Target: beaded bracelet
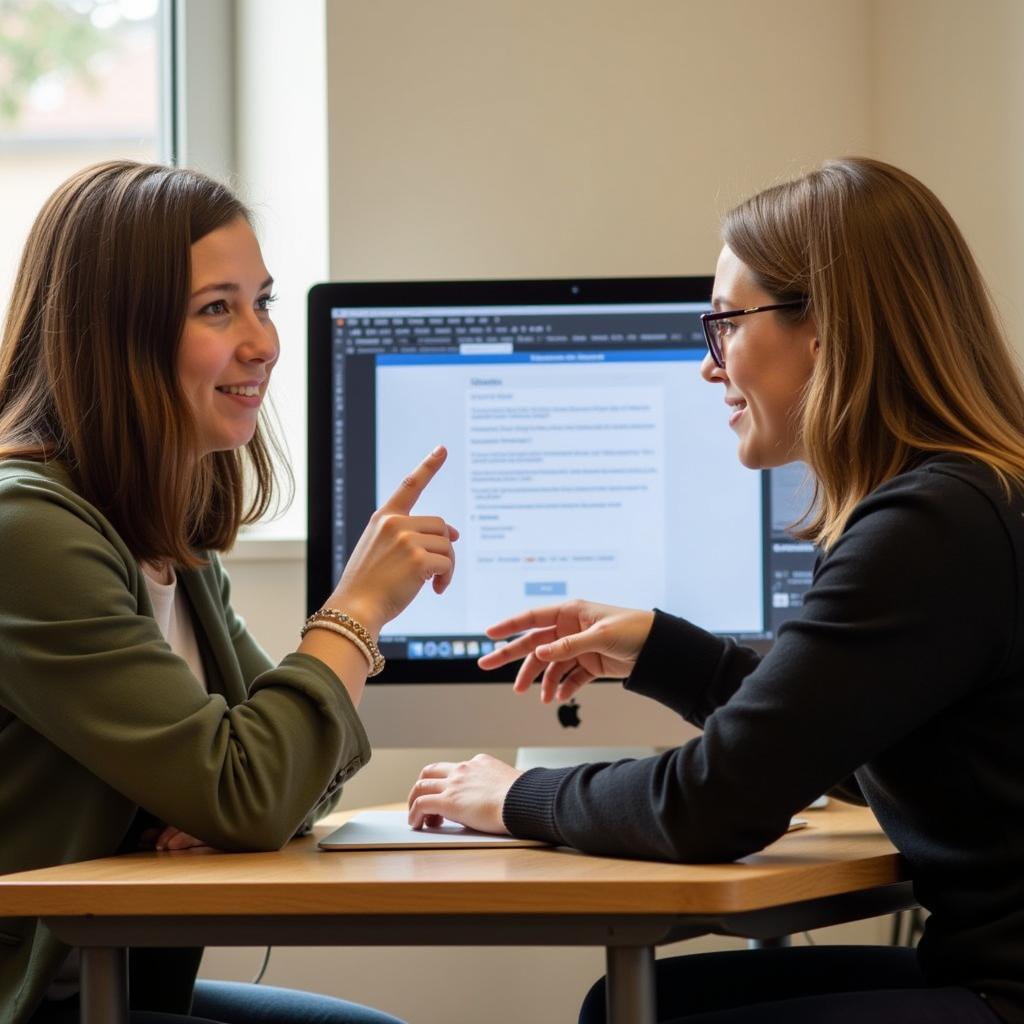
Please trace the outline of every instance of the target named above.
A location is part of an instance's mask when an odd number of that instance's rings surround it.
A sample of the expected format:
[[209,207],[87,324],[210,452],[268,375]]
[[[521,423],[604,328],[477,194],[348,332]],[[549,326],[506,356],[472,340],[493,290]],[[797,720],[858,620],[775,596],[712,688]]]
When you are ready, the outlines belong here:
[[369,678],[378,675],[384,668],[385,660],[380,651],[377,643],[365,626],[345,613],[335,608],[325,606],[308,617],[299,634],[303,638],[310,629],[323,628],[346,637],[363,653],[367,661]]
[[360,650],[367,662],[368,670],[372,670],[374,663],[374,657],[361,639],[352,631],[336,623],[325,620],[319,620],[311,625],[310,629],[319,629],[328,630],[346,638]]

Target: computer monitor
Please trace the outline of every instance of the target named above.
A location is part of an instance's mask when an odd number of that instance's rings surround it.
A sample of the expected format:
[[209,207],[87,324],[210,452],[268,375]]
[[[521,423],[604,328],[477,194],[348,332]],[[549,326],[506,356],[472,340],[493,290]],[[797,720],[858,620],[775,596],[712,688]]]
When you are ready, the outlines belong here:
[[801,466],[759,474],[739,465],[720,388],[709,386],[698,374],[705,349],[699,314],[709,309],[710,277],[320,284],[309,295],[309,474],[307,599],[311,611],[330,593],[370,515],[433,446],[445,444],[449,457],[416,510],[442,516],[460,529],[455,578],[443,597],[426,590],[380,637],[388,668],[368,684],[362,712],[378,746],[667,744],[680,740],[676,717],[611,685],[593,685],[581,695],[578,715],[566,716],[509,692],[513,669],[483,674],[475,659],[491,648],[484,627],[521,609],[579,596],[626,606],[664,608],[719,633],[762,645],[800,605],[813,568],[814,549],[784,532],[806,505]]

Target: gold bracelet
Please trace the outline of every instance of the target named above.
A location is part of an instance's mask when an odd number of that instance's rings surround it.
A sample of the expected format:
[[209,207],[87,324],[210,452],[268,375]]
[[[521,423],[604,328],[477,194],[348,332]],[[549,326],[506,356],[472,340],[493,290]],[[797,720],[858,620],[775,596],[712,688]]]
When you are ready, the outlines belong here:
[[367,656],[369,669],[368,677],[377,676],[384,668],[385,660],[380,651],[379,646],[365,626],[339,609],[326,606],[311,614],[302,628],[300,635],[304,637],[310,629],[319,627],[331,629],[333,625],[341,628],[332,630],[343,635],[352,634],[351,640],[359,640],[358,644]]
[[374,665],[374,658],[370,651],[355,633],[336,623],[326,620],[317,620],[310,625],[308,630],[304,630],[303,635],[310,630],[319,629],[332,632],[344,637],[359,649],[367,663],[368,672],[372,670]]

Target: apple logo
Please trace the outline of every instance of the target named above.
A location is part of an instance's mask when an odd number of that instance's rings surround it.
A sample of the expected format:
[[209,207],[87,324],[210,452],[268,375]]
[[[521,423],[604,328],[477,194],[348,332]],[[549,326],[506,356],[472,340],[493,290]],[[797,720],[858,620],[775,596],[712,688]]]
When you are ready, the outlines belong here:
[[560,724],[563,728],[577,728],[581,724],[579,714],[579,706],[573,698],[567,703],[561,704],[557,710],[557,717]]

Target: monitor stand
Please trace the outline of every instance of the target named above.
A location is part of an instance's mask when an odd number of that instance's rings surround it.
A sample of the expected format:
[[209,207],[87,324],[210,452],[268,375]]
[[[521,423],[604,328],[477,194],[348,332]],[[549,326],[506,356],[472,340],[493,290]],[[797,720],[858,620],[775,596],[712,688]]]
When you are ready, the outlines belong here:
[[627,747],[607,746],[588,747],[584,746],[575,746],[553,747],[518,747],[515,766],[519,770],[527,770],[533,768],[559,768],[594,762],[612,762],[628,758],[637,759],[652,756],[659,752],[657,748],[650,746],[631,746]]
[[[564,746],[554,744],[541,746],[518,746],[515,767],[524,771],[533,768],[560,768],[595,762],[612,762],[624,759],[636,759],[652,756],[658,752],[654,746],[640,745],[621,746],[617,745]],[[574,698],[557,706],[557,719],[563,728],[579,727],[579,706]]]

